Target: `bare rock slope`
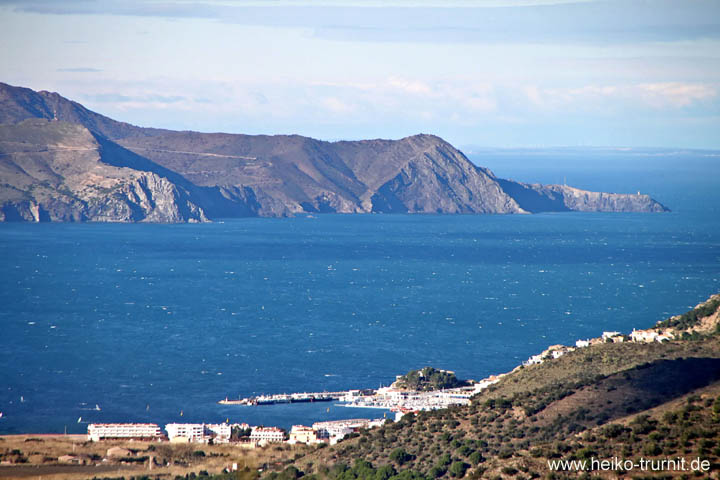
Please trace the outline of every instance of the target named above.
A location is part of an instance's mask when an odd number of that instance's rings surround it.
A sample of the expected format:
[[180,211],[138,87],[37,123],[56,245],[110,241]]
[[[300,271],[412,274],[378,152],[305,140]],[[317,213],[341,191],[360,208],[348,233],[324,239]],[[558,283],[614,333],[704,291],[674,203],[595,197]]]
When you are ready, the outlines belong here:
[[137,170],[124,165],[133,158],[133,154],[119,147],[113,149],[107,141],[98,141],[89,130],[78,124],[32,119],[13,125],[0,125],[0,202],[0,220],[48,221],[177,222],[197,222],[208,221],[204,211],[192,198],[191,190],[174,183],[165,176],[152,171]]

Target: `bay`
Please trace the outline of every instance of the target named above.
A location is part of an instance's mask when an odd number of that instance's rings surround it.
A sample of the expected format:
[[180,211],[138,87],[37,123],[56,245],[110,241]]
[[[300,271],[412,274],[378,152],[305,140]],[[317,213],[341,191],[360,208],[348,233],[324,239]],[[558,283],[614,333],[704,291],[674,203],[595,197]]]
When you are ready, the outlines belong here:
[[[570,170],[578,183],[593,187],[601,179],[607,190],[643,189],[674,210],[666,214],[624,214],[572,213],[507,216],[371,215],[324,215],[279,219],[235,219],[200,225],[110,224],[0,224],[0,412],[0,433],[86,431],[84,422],[141,421],[243,422],[283,426],[329,419],[382,416],[383,412],[340,408],[331,403],[258,407],[221,406],[215,402],[227,396],[372,387],[392,382],[397,374],[427,365],[453,370],[462,378],[479,378],[508,370],[552,344],[572,344],[577,339],[597,336],[605,330],[628,331],[684,311],[720,290],[720,226],[716,177],[668,176],[657,172],[633,179],[621,171],[614,175],[586,169],[573,171],[567,167],[543,170],[549,177]],[[499,174],[513,174],[512,165],[499,158],[490,166]]]

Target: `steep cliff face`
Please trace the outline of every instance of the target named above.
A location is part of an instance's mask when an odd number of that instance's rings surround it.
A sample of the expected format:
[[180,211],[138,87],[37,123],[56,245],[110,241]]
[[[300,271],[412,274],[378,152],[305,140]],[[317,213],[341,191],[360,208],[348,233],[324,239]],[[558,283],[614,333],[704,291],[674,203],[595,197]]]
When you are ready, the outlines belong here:
[[546,191],[561,195],[564,203],[571,210],[588,212],[592,211],[603,212],[665,212],[669,210],[666,207],[654,200],[649,195],[637,194],[622,194],[587,191],[564,185],[549,185],[537,187],[539,191]]
[[641,194],[624,194],[597,192],[591,192],[564,185],[553,185],[527,184],[506,180],[499,180],[500,184],[505,191],[516,200],[521,207],[529,212],[570,211],[599,212],[639,212],[650,213],[667,212],[669,209],[649,196]]
[[372,212],[445,213],[525,213],[523,209],[502,189],[494,176],[488,171],[474,166],[459,152],[443,142],[434,142],[429,148],[407,162],[393,178],[381,185],[371,197]]
[[664,207],[647,196],[588,192],[564,186],[529,185],[496,178],[490,171],[472,164],[459,150],[435,135],[417,135],[397,140],[379,140],[325,142],[295,135],[257,136],[216,133],[181,132],[139,127],[109,119],[55,93],[34,91],[0,83],[0,124],[4,124],[0,149],[0,220],[125,221],[205,221],[209,218],[248,216],[287,216],[305,212],[334,213],[522,213],[548,211],[666,211]]
[[80,125],[42,120],[29,120],[13,125],[0,125],[0,177],[4,181],[0,186],[0,221],[47,221],[166,222],[209,221],[203,210],[192,197],[192,191],[153,171],[138,170],[121,165],[125,162],[120,147],[112,150],[106,140],[101,144],[90,131]]

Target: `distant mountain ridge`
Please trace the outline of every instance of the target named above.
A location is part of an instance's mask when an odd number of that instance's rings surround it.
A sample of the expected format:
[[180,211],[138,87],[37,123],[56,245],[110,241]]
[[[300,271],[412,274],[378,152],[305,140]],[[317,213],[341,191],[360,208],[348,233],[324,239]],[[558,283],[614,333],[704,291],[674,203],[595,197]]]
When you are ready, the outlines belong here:
[[475,165],[450,144],[436,136],[421,134],[397,140],[374,140],[327,142],[296,135],[275,136],[188,132],[138,127],[105,117],[55,93],[0,84],[0,220],[53,221],[137,221],[170,222],[205,221],[211,218],[247,216],[285,216],[303,213],[530,213],[548,211],[605,211],[660,212],[668,210],[647,195],[615,194],[588,192],[560,185],[529,185],[497,178],[490,170]]

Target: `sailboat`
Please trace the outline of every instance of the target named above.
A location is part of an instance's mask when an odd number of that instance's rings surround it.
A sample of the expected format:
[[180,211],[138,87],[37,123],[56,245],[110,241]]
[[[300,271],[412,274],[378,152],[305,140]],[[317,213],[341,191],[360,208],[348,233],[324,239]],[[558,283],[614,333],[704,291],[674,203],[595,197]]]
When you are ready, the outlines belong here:
[[77,423],[81,423],[82,421],[82,417],[79,417],[77,421]]
[[97,403],[95,406],[95,409],[93,410],[97,411],[101,411],[101,409]]

